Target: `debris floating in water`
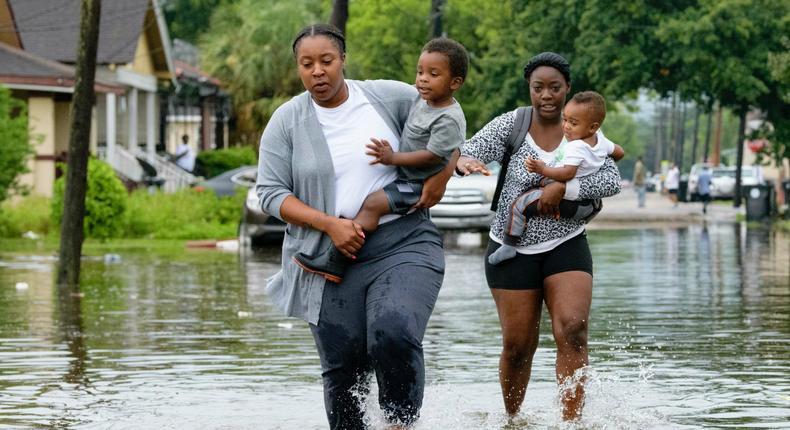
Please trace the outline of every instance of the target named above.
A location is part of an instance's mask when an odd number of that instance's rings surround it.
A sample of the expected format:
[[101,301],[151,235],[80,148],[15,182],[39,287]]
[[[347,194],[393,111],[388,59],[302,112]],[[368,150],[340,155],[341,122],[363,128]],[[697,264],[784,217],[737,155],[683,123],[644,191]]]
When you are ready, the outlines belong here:
[[24,238],[32,240],[36,240],[40,238],[40,235],[32,231],[28,231],[22,234],[23,239]]
[[291,323],[279,323],[276,325],[280,328],[288,329],[292,329],[293,328],[293,324]]
[[247,318],[251,316],[251,313],[246,311],[238,311],[237,315],[238,315],[239,318]]
[[105,254],[103,257],[104,262],[108,264],[117,263],[121,261],[121,256],[117,254]]
[[29,284],[25,282],[17,282],[15,285],[16,290],[21,291],[26,290],[29,288]]

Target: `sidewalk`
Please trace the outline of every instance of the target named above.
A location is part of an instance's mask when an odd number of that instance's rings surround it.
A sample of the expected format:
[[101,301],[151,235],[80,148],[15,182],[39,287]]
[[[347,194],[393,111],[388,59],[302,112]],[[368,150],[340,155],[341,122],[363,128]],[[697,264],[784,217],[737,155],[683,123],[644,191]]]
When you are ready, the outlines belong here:
[[702,202],[679,202],[675,208],[667,196],[654,192],[646,194],[646,204],[644,208],[637,208],[637,196],[633,188],[624,188],[620,194],[603,200],[603,211],[589,224],[593,227],[611,228],[614,224],[631,223],[681,223],[714,222],[735,222],[737,213],[744,213],[744,208],[733,208],[731,200],[714,201],[709,204],[707,214],[702,214]]

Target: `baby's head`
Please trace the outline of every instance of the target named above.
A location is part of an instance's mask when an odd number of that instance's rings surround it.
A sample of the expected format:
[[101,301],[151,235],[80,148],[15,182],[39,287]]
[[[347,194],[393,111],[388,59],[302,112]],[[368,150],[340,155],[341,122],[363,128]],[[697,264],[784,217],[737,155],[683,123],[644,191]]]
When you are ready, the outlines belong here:
[[431,103],[436,102],[440,103],[451,100],[453,93],[461,87],[466,77],[469,61],[467,52],[463,45],[449,38],[440,37],[432,40],[425,44],[419,57],[415,84],[422,98]]
[[606,108],[604,99],[599,93],[592,91],[586,91],[575,94],[566,104],[563,111],[563,129],[566,139],[573,140],[588,138],[597,132],[604,120],[606,113]]

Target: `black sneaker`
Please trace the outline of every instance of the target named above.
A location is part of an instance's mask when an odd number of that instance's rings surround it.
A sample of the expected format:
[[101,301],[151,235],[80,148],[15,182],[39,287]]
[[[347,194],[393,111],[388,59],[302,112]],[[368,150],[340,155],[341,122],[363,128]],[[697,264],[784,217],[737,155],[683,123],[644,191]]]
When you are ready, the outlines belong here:
[[293,259],[297,265],[307,272],[314,273],[322,276],[326,279],[330,281],[338,284],[342,282],[342,278],[346,269],[350,263],[348,258],[343,255],[332,245],[329,250],[315,257],[308,256],[301,252],[294,255]]

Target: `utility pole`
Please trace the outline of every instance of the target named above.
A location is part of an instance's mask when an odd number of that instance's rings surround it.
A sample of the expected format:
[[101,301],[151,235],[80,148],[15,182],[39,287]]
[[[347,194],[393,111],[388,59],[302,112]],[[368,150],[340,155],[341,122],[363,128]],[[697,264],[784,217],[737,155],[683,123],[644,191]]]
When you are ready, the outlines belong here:
[[686,103],[681,101],[681,113],[678,128],[677,145],[678,149],[676,155],[676,164],[680,172],[683,172],[684,151],[685,135],[686,105]]
[[707,114],[707,125],[704,145],[703,160],[704,162],[708,162],[709,158],[709,152],[711,133],[712,128],[713,110],[713,104],[711,101]]
[[711,159],[711,165],[718,166],[721,162],[721,142],[722,120],[722,108],[720,103],[717,107],[716,118],[716,129],[712,154]]
[[431,0],[431,7],[430,18],[431,28],[429,36],[430,40],[431,39],[443,36],[442,23],[442,17],[443,11],[442,11],[444,0]]
[[695,118],[693,130],[692,152],[691,165],[695,164],[697,161],[698,137],[700,117],[701,113],[700,112],[699,105],[695,104],[694,108],[695,110]]
[[736,154],[736,173],[733,206],[737,208],[740,207],[742,198],[742,175],[743,153],[743,149],[745,137],[746,118],[748,107],[746,106],[742,106],[739,110],[739,127],[736,145],[737,150]]
[[75,287],[79,284],[81,251],[84,235],[84,226],[85,200],[87,184],[87,172],[92,110],[95,100],[94,85],[101,4],[101,0],[82,0],[79,49],[77,55],[74,92],[71,107],[70,133],[68,155],[68,163],[66,179],[57,280],[59,286],[65,285]]
[[330,24],[336,27],[345,35],[346,31],[346,24],[348,19],[349,11],[349,7],[348,0],[333,0],[333,5],[332,14],[330,20]]

